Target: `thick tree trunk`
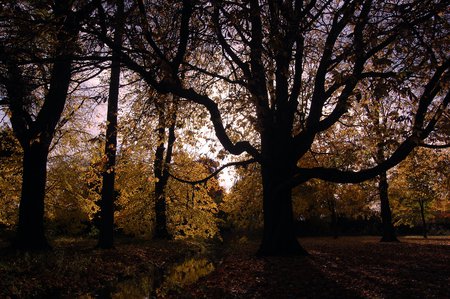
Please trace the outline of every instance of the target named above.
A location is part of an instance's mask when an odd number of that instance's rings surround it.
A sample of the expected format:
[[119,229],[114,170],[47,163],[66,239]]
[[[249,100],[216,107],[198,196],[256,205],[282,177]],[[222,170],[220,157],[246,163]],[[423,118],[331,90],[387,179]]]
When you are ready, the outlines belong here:
[[292,203],[291,190],[277,190],[277,186],[280,178],[285,177],[285,173],[281,170],[275,173],[272,169],[262,166],[263,188],[264,229],[262,242],[259,249],[258,255],[269,256],[274,255],[278,256],[283,255],[307,255],[307,252],[299,245],[294,227],[294,223]]
[[16,238],[13,244],[16,249],[31,250],[45,250],[50,248],[44,233],[44,209],[45,189],[47,172],[46,168],[48,153],[48,147],[40,143],[36,143],[24,150],[23,163],[23,171],[21,199],[19,209],[19,219]]
[[154,197],[155,195],[155,227],[154,238],[163,239],[169,239],[169,234],[167,229],[166,208],[165,187],[166,183],[163,177],[164,161],[165,143],[164,145],[165,133],[165,126],[164,111],[159,111],[159,120],[157,132],[158,132],[158,145],[155,152],[154,167],[154,173],[157,180],[155,184]]
[[381,209],[382,227],[382,237],[381,242],[399,242],[396,236],[395,229],[392,222],[392,215],[389,201],[388,192],[388,184],[386,171],[379,175],[379,179],[378,188],[379,192]]
[[423,233],[423,237],[426,238],[428,237],[427,230],[427,226],[425,216],[425,209],[424,202],[423,200],[419,200],[420,211],[421,215],[422,225]]
[[296,160],[292,158],[292,148],[290,142],[290,136],[285,136],[276,132],[272,132],[262,136],[262,151],[266,159],[265,163],[261,163],[261,167],[263,190],[263,200],[264,226],[262,242],[259,249],[258,254],[264,256],[277,255],[275,256],[290,255],[307,255],[307,252],[300,245],[297,239],[294,224],[291,189],[287,188],[281,188],[281,185],[290,179],[296,164]]

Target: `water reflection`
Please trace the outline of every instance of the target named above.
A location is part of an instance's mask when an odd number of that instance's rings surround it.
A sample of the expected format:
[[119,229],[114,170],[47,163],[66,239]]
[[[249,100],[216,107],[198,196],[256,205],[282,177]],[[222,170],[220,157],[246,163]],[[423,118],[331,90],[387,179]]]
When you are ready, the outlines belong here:
[[168,292],[173,291],[179,291],[185,286],[193,283],[212,272],[215,268],[212,262],[204,258],[191,258],[171,268],[165,276],[162,283],[160,287],[156,289],[156,297],[167,295]]
[[177,263],[165,269],[159,269],[155,267],[152,272],[145,275],[120,281],[99,291],[98,293],[80,296],[79,299],[108,298],[120,299],[125,298],[158,298],[167,296],[170,293],[180,293],[184,287],[195,282],[199,279],[211,273],[215,268],[214,264],[208,259],[204,257],[191,257],[179,263]]

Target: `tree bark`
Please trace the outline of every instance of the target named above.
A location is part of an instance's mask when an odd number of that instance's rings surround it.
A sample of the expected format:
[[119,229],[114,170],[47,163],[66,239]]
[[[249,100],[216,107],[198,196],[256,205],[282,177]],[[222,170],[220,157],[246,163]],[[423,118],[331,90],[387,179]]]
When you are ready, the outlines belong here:
[[51,249],[46,238],[44,228],[44,209],[45,189],[47,172],[46,169],[48,153],[48,146],[41,143],[35,142],[28,148],[24,149],[21,199],[19,209],[19,219],[16,237],[12,245],[17,249],[30,250],[42,250]]
[[[105,169],[102,174],[103,181],[101,195],[100,208],[100,221],[98,247],[106,249],[113,247],[114,241],[114,204],[116,192],[115,191],[115,175],[116,159],[117,137],[118,100],[120,84],[120,56],[117,51],[113,51],[108,101],[106,139],[105,148],[106,162]],[[123,25],[123,17],[124,5],[123,1],[117,1],[117,7],[116,22],[114,38],[116,47],[121,47],[122,43]]]
[[111,74],[110,93],[108,101],[107,124],[106,141],[105,146],[106,164],[102,176],[102,183],[100,206],[100,219],[99,232],[98,247],[106,249],[113,247],[114,239],[113,233],[114,229],[114,212],[115,190],[115,176],[116,158],[117,136],[117,123],[118,101],[118,96],[120,69],[119,65],[117,65],[112,68]]
[[259,249],[258,254],[265,256],[300,255],[307,255],[307,252],[302,248],[298,242],[294,226],[292,203],[291,190],[277,190],[276,185],[278,178],[283,176],[282,170],[278,171],[274,171],[268,167],[262,166],[263,186],[263,199],[264,221],[264,228],[262,242]]
[[[8,94],[13,100],[10,105],[11,115],[11,122],[14,132],[24,151],[21,199],[19,207],[19,219],[16,236],[13,242],[13,247],[24,250],[41,250],[50,248],[44,233],[44,211],[45,191],[47,172],[46,166],[51,142],[65,105],[71,78],[72,53],[67,43],[78,34],[72,28],[58,36],[58,45],[56,51],[59,54],[51,70],[49,89],[42,106],[35,120],[31,116],[24,106],[25,99],[28,95],[25,91],[30,83],[26,81],[17,65],[12,61],[8,68],[9,78],[6,87]],[[66,30],[71,23],[71,17],[67,17]]]
[[424,202],[423,200],[419,200],[420,211],[421,215],[422,225],[423,233],[423,237],[426,238],[428,237],[427,228],[427,226],[425,216],[425,209]]
[[392,223],[392,215],[389,201],[388,192],[388,185],[387,176],[386,172],[382,172],[379,177],[378,188],[379,192],[381,209],[382,229],[383,229],[382,234],[381,242],[399,242],[396,236],[395,229]]
[[281,185],[292,177],[296,162],[292,157],[292,148],[290,142],[290,136],[284,136],[281,134],[266,134],[269,136],[262,136],[263,152],[267,162],[261,164],[261,168],[263,191],[264,226],[262,242],[259,249],[258,254],[265,256],[302,255],[307,255],[306,250],[302,248],[297,239],[294,224],[291,188],[280,188]]
[[159,144],[155,153],[154,170],[156,180],[154,193],[155,195],[155,232],[154,237],[158,239],[170,239],[171,236],[167,228],[167,224],[166,205],[167,207],[165,189],[169,178],[168,165],[171,163],[173,146],[176,138],[175,133],[176,112],[172,114],[171,124],[168,131],[167,151],[164,146],[165,132],[165,116],[164,118],[165,111],[160,111],[158,134],[158,140]]

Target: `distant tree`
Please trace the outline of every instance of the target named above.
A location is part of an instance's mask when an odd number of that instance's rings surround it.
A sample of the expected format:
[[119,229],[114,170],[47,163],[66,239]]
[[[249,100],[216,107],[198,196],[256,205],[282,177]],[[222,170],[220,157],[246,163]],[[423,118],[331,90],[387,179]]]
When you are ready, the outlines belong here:
[[98,208],[92,200],[86,174],[89,169],[92,156],[98,149],[98,145],[92,142],[93,136],[90,132],[93,124],[93,119],[87,118],[96,104],[85,93],[80,97],[73,95],[69,98],[52,142],[47,165],[47,176],[45,206],[45,220],[47,224],[47,228],[58,234],[79,234],[88,230],[93,215]]
[[[389,139],[396,135],[389,132],[392,130],[397,130],[399,135],[406,133],[402,127],[398,128],[398,123],[402,123],[400,114],[410,108],[405,104],[400,107],[396,106],[392,107],[392,103],[386,95],[389,91],[389,86],[388,82],[379,82],[375,84],[373,96],[376,100],[365,105],[369,124],[365,127],[370,126],[372,130],[366,130],[373,133],[367,137],[371,143],[376,143],[376,151],[370,154],[377,164],[381,164],[385,161],[390,149],[394,148],[399,145],[397,139]],[[392,213],[389,198],[389,193],[388,170],[381,172],[377,177],[377,184],[378,194],[380,201],[380,212],[382,223],[382,242],[398,242],[392,219]],[[385,98],[381,97],[385,94]],[[397,123],[397,129],[395,126]]]
[[434,150],[419,148],[399,165],[393,180],[393,185],[392,196],[396,198],[395,209],[395,215],[396,223],[412,226],[421,225],[424,238],[427,238],[428,232],[428,227],[427,222],[432,219],[441,211],[447,211],[450,197],[448,192],[449,162],[450,155],[448,150]]
[[167,186],[167,222],[169,233],[176,238],[220,238],[218,212],[219,214],[219,206],[215,196],[219,188],[217,179],[213,178],[201,184],[191,184],[186,182],[199,180],[205,177],[210,173],[210,169],[201,161],[195,161],[188,153],[181,151],[174,153],[174,158],[170,172],[171,178]]

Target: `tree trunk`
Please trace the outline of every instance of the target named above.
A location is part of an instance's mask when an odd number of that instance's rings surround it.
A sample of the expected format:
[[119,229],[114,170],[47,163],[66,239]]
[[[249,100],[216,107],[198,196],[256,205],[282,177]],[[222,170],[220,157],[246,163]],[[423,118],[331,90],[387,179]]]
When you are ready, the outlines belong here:
[[166,205],[166,199],[164,190],[165,188],[162,183],[157,182],[155,185],[155,222],[155,229],[154,238],[161,239],[170,239],[171,237],[167,229]]
[[[120,82],[120,58],[117,52],[113,50],[108,101],[106,141],[105,146],[106,163],[104,172],[102,174],[103,180],[100,205],[100,221],[98,247],[106,249],[113,247],[114,239],[114,218],[115,184],[116,150],[117,146],[117,127],[118,101]],[[117,47],[120,47],[122,43],[123,23],[123,16],[124,6],[123,1],[118,1],[117,4],[116,24],[115,28],[114,41]]]
[[45,189],[47,172],[46,168],[48,153],[48,147],[41,143],[36,142],[29,147],[25,149],[24,148],[22,186],[21,199],[19,209],[19,219],[16,238],[13,244],[16,249],[31,250],[45,250],[50,248],[44,232],[44,209]]
[[264,256],[305,255],[309,254],[300,245],[297,239],[294,224],[291,189],[287,188],[280,188],[281,185],[290,179],[295,168],[296,162],[292,157],[292,150],[290,142],[290,136],[283,136],[283,134],[272,133],[262,137],[263,154],[267,158],[266,163],[261,163],[261,169],[263,189],[263,198],[264,226],[262,242],[259,249],[258,254]]
[[[168,165],[171,163],[173,146],[176,138],[175,133],[175,129],[176,113],[172,114],[172,119],[168,134],[167,151],[164,147],[165,131],[165,120],[164,115],[165,111],[160,111],[158,134],[158,141],[159,143],[155,155],[154,168],[155,176],[158,180],[155,184],[155,226],[155,232],[154,237],[160,239],[170,239],[171,236],[167,229],[166,200],[166,196],[165,189],[169,178]],[[165,159],[164,156],[164,151],[165,153]]]
[[382,237],[381,242],[399,242],[396,236],[395,229],[392,223],[392,215],[389,201],[388,192],[388,185],[387,176],[386,172],[382,172],[379,177],[378,188],[379,192],[381,209],[382,227]]
[[262,166],[263,189],[264,230],[262,242],[259,249],[258,255],[269,256],[274,255],[278,256],[283,255],[307,255],[307,252],[302,248],[298,242],[294,225],[291,190],[277,190],[277,186],[280,178],[285,177],[284,170],[275,171],[263,165]]
[[115,189],[115,176],[116,158],[117,136],[117,124],[118,102],[118,96],[120,69],[119,65],[112,66],[110,87],[108,103],[106,140],[105,146],[106,164],[102,176],[102,185],[100,207],[100,219],[99,234],[98,247],[106,249],[113,247],[114,213]]
[[331,223],[333,235],[333,236],[336,240],[338,237],[338,230],[337,221],[336,204],[336,200],[337,199],[333,198],[329,201],[329,207],[331,211]]
[[421,217],[422,222],[423,236],[425,238],[427,238],[428,234],[427,233],[427,228],[425,216],[425,209],[424,202],[423,200],[419,200],[419,202]]

